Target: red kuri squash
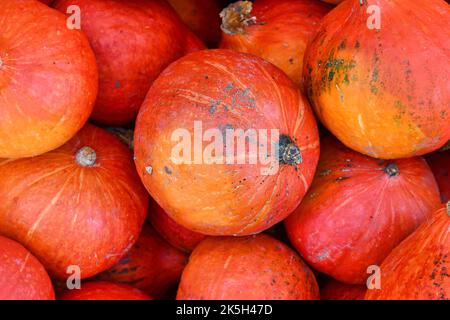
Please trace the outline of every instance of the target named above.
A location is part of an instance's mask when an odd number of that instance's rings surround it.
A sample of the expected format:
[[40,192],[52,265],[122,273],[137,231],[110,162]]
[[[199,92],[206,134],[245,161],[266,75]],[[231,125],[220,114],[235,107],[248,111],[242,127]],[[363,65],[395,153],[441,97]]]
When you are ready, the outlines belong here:
[[221,12],[223,33],[220,47],[257,55],[279,67],[298,85],[301,84],[303,64],[303,57],[307,44],[310,39],[319,28],[320,21],[332,7],[317,0],[257,0],[253,3],[249,1],[238,1],[230,5]]
[[152,298],[145,294],[141,291],[128,285],[102,281],[94,281],[92,282],[87,282],[82,284],[81,289],[77,289],[69,290],[63,293],[59,298],[59,300],[152,300]]
[[[66,13],[68,8],[75,5],[80,8],[81,29],[85,32],[95,53],[98,62],[100,79],[99,86],[99,95],[91,119],[102,123],[120,125],[134,120],[152,82],[166,66],[186,53],[192,44],[193,34],[182,22],[170,5],[163,0],[57,0],[54,5],[60,11]],[[70,11],[69,16],[76,17],[77,12]]]
[[133,286],[139,289],[157,299],[168,298],[176,292],[176,287],[187,262],[188,256],[187,254],[171,246],[165,241],[148,225],[144,225],[142,232],[137,242],[131,249],[116,265],[99,275],[99,279],[128,284]]
[[312,180],[319,155],[319,143],[316,123],[307,101],[285,74],[269,63],[255,56],[228,50],[203,50],[186,56],[169,66],[155,82],[148,94],[138,117],[135,133],[135,155],[137,168],[143,182],[154,198],[174,221],[194,231],[210,235],[248,235],[262,231],[282,220],[294,210],[301,200]]
[[177,300],[231,300],[262,300],[271,299],[304,300],[319,299],[318,287],[313,273],[295,252],[286,245],[265,234],[255,236],[243,237],[210,237],[200,243],[193,252],[183,273],[177,296]]
[[440,191],[441,195],[441,199],[443,203],[450,201],[450,149],[445,151],[432,153],[426,156],[426,159],[430,167],[434,174],[438,184]]
[[440,148],[450,139],[450,30],[450,6],[442,0],[392,0],[388,1],[370,0],[350,0],[344,2],[329,13],[322,22],[322,27],[308,47],[305,57],[303,76],[309,97],[317,115],[325,126],[347,146],[366,155],[386,159],[405,158],[425,154]]
[[42,265],[31,253],[18,243],[0,235],[0,300],[53,300],[55,295],[50,278]]
[[182,19],[196,35],[210,46],[216,46],[219,42],[221,34],[220,27],[220,18],[219,16],[221,8],[221,0],[168,0],[168,1]]
[[206,236],[188,229],[175,222],[172,218],[170,218],[167,214],[155,201],[151,201],[148,217],[150,222],[162,237],[175,247],[183,251],[187,252],[191,252]]
[[392,299],[403,300],[450,300],[450,275],[449,277],[450,264],[449,260],[450,254],[450,202],[448,202],[445,208],[438,210],[433,216],[423,224],[411,235],[406,239],[385,259],[381,265],[381,289],[377,290],[367,290],[366,299],[371,300],[375,299],[382,300]]
[[367,289],[366,285],[351,285],[339,282],[335,280],[330,280],[324,285],[320,289],[320,296],[321,300],[364,300]]
[[63,15],[36,1],[20,0],[1,0],[0,5],[0,27],[1,31],[0,52],[0,158],[17,158],[38,155],[59,147],[72,138],[85,123],[92,111],[97,93],[98,77],[95,57],[85,36],[79,30],[69,30],[66,26],[66,19]]
[[285,221],[287,232],[292,244],[312,267],[342,282],[353,284],[364,284],[369,276],[367,269],[372,265],[379,265],[395,246],[410,234],[440,206],[439,192],[434,176],[425,161],[419,157],[388,162],[371,158],[352,151],[333,138],[328,137],[322,140],[321,156],[315,179],[309,191],[300,205]]
[[15,160],[0,160],[0,233],[18,241],[27,247],[43,264],[50,273],[61,280],[67,277],[66,268],[73,265],[80,268],[82,278],[86,278],[107,269],[116,263],[137,240],[148,209],[148,197],[135,171],[131,154],[127,147],[111,134],[102,129],[87,125],[71,140],[61,148],[38,157]]

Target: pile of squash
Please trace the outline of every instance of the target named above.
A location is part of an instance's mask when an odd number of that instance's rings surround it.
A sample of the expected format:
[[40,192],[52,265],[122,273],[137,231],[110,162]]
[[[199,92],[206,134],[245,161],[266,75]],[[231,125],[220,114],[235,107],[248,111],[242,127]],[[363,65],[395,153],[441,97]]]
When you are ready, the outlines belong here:
[[[450,299],[450,149],[450,6],[445,0],[261,0],[247,1],[203,0],[1,0],[0,13],[0,299],[181,299],[287,299],[291,300],[322,299]],[[270,134],[270,143],[260,142]]]

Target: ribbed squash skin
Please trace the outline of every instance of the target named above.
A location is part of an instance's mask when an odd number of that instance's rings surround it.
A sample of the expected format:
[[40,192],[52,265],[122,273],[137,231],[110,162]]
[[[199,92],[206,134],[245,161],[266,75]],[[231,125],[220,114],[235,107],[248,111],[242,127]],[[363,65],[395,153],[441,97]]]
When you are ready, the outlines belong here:
[[372,265],[379,265],[392,249],[417,228],[421,223],[430,218],[433,212],[440,207],[439,191],[434,177],[425,160],[419,157],[392,161],[377,160],[350,150],[330,136],[321,141],[321,156],[315,178],[310,189],[298,208],[285,221],[287,232],[292,244],[313,268],[345,283],[352,284],[365,284],[368,277],[367,268]]
[[42,265],[31,253],[18,243],[0,235],[0,300],[54,300],[55,295],[51,281],[47,273]]
[[404,300],[450,300],[450,280],[449,273],[450,263],[449,259],[450,253],[450,203],[447,203],[447,208],[442,208],[423,224],[397,247],[393,251],[381,264],[381,289],[377,290],[367,290],[366,299],[371,300],[389,300],[393,299]]
[[255,236],[245,237],[211,237],[199,244],[193,252],[183,273],[177,296],[177,300],[228,300],[232,299],[239,300],[263,300],[267,299],[304,300],[319,299],[318,287],[313,273],[295,252],[286,245],[265,234]]
[[[296,208],[311,183],[319,155],[319,143],[316,123],[307,101],[291,81],[279,69],[257,57],[228,50],[203,50],[183,57],[167,68],[155,82],[148,94],[137,119],[134,143],[137,170],[145,186],[152,196],[174,221],[191,230],[208,235],[248,235],[262,231],[282,220]],[[280,137],[278,144],[283,144],[282,136],[288,137],[301,154],[301,162],[280,162],[277,170],[265,176],[262,169],[270,167],[257,160],[255,164],[245,160],[245,164],[209,163],[208,156],[197,164],[188,161],[174,162],[173,151],[178,142],[172,138],[173,133],[181,128],[191,136],[190,142],[194,145],[194,123],[201,120],[203,131],[216,128],[225,135],[228,128],[245,131],[252,129],[278,130]],[[249,151],[243,154],[233,149],[233,160],[249,155]],[[280,158],[270,156],[277,164]],[[202,147],[206,148],[206,141]]]
[[[300,86],[302,81],[303,57],[307,44],[315,33],[319,30],[320,22],[325,15],[330,11],[332,7],[315,0],[256,0],[248,17],[256,17],[256,22],[244,27],[242,32],[231,34],[227,32],[222,32],[221,48],[225,48],[256,55],[274,64],[286,73],[296,84]],[[249,3],[248,0],[240,3]]]
[[0,52],[0,158],[19,158],[39,155],[58,148],[72,138],[83,126],[92,112],[98,89],[98,72],[94,54],[85,35],[78,30],[69,30],[66,25],[66,18],[61,14],[36,1],[22,0],[1,0],[0,5],[0,27],[1,31]]
[[111,125],[122,125],[134,121],[136,116],[148,90],[153,82],[163,69],[186,53],[192,51],[194,42],[197,47],[204,47],[196,37],[182,22],[175,12],[166,1],[160,0],[58,0],[52,5],[59,11],[66,13],[69,6],[75,5],[79,7],[81,12],[81,29],[87,36],[96,56],[99,69],[99,95],[91,118],[98,122]]
[[[129,149],[113,135],[104,130],[88,124],[71,140],[62,147],[38,157],[15,160],[0,159],[0,233],[20,242],[32,252],[42,263],[51,275],[62,280],[67,278],[67,268],[74,265],[80,267],[82,278],[90,277],[113,266],[131,247],[137,240],[148,209],[148,196],[137,175]],[[78,162],[77,153],[86,147],[93,149],[97,155],[93,166],[83,166]]]
[[[305,87],[317,115],[324,125],[347,146],[361,153],[378,158],[388,159],[405,158],[427,154],[442,147],[450,138],[450,31],[450,7],[444,0],[395,0],[389,1],[365,0],[361,6],[360,0],[349,0],[342,3],[329,13],[322,22],[321,27],[306,51],[303,74]],[[372,5],[379,6],[380,30],[374,29],[374,14]]]

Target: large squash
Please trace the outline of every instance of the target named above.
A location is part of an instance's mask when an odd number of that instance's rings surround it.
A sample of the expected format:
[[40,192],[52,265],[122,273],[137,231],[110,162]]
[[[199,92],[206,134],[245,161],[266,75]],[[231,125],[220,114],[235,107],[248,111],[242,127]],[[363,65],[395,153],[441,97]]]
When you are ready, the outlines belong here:
[[370,0],[348,0],[339,5],[326,16],[319,31],[307,49],[303,74],[308,94],[317,115],[325,126],[347,146],[359,152],[378,158],[388,159],[403,158],[426,154],[443,146],[450,138],[450,50],[450,6],[442,0],[392,0],[388,1]]
[[31,253],[18,243],[0,235],[0,300],[53,300],[55,295],[50,278],[42,265]]
[[285,221],[288,235],[293,245],[313,268],[327,274],[340,281],[351,284],[364,284],[369,276],[367,268],[372,265],[379,265],[390,252],[397,245],[440,207],[439,191],[434,176],[425,161],[420,157],[387,162],[371,158],[355,152],[347,148],[333,138],[329,137],[322,140],[321,157],[314,182],[301,204]]
[[319,154],[319,144],[316,124],[308,103],[293,83],[279,69],[257,57],[228,50],[203,50],[186,56],[169,66],[155,82],[148,94],[137,119],[134,141],[136,164],[141,179],[158,204],[179,224],[194,231],[210,235],[247,235],[262,231],[282,220],[296,208],[311,183]]
[[135,171],[131,154],[127,147],[110,133],[88,124],[71,140],[59,149],[37,157],[17,160],[0,160],[0,233],[18,241],[30,250],[43,264],[52,276],[65,280],[70,274],[66,273],[69,266],[79,267],[83,279],[107,269],[117,263],[136,241],[147,213],[148,197]]
[[98,77],[95,57],[86,37],[78,30],[68,30],[65,16],[37,1],[21,0],[1,0],[0,5],[0,28],[1,32],[0,49],[0,158],[18,158],[38,155],[57,148],[72,138],[84,124],[91,113],[97,95]]
[[446,207],[439,210],[428,220],[423,224],[411,235],[400,244],[383,262],[380,267],[381,279],[381,289],[367,290],[366,299],[371,300],[375,299],[382,300],[450,300],[450,278],[449,274],[450,264],[449,260],[450,254],[450,202],[448,202]]
[[81,29],[87,36],[95,53],[99,68],[99,95],[91,118],[101,123],[118,125],[125,124],[134,120],[152,82],[166,66],[191,50],[194,42],[198,46],[200,41],[196,37],[182,22],[170,5],[163,0],[56,0],[54,4],[55,8],[71,17],[75,21],[77,11],[73,11],[74,5],[79,8]]
[[183,273],[177,296],[177,300],[263,300],[267,299],[272,300],[282,299],[291,300],[310,300],[319,298],[318,287],[313,273],[297,254],[285,244],[265,234],[255,236],[243,237],[210,237],[199,244],[193,252]]
[[221,47],[238,51],[254,54],[272,63],[284,71],[297,85],[301,84],[303,64],[303,56],[308,42],[319,28],[320,21],[332,7],[317,0],[257,0],[253,3],[249,1],[238,1],[230,5],[221,12],[223,35],[222,36]]

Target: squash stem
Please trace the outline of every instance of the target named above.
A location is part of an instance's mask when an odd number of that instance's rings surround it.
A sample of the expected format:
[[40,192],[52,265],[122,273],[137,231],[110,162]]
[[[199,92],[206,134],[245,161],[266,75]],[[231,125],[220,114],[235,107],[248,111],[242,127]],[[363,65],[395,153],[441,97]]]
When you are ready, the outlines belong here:
[[387,173],[390,177],[398,176],[400,172],[398,166],[394,163],[390,163],[389,166],[388,164],[384,170],[386,174]]
[[300,149],[298,148],[289,136],[285,135],[281,135],[280,137],[279,144],[279,159],[280,163],[284,164],[293,165],[297,165],[301,164],[303,160]]
[[252,2],[248,1],[238,1],[230,5],[221,11],[220,16],[222,19],[221,29],[227,34],[233,35],[245,33],[245,28],[250,25],[256,23],[256,17],[250,15],[252,10]]
[[97,158],[97,156],[95,150],[90,147],[86,146],[78,150],[75,157],[78,164],[83,167],[91,167],[95,165]]

